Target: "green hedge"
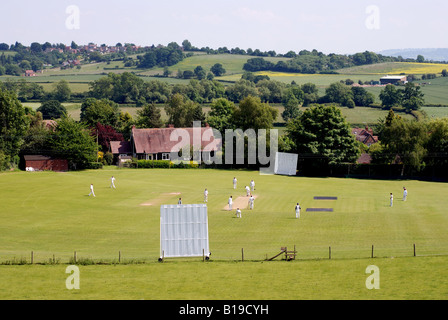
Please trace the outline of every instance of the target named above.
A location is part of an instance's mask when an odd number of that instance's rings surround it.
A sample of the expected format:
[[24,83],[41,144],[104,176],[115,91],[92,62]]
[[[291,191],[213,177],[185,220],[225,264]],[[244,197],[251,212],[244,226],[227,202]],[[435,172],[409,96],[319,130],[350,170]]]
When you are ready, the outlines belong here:
[[91,162],[93,163],[89,163],[87,169],[101,169],[103,168],[103,164],[99,162],[98,163],[96,162]]
[[199,167],[197,163],[190,162],[185,164],[183,163],[175,164],[172,162],[168,160],[137,160],[137,168],[197,168]]

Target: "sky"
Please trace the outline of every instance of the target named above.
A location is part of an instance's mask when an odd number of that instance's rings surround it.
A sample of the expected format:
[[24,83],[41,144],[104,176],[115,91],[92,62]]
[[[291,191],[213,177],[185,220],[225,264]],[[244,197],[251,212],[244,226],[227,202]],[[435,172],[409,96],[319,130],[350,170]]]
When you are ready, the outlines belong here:
[[423,48],[448,48],[448,0],[427,0],[423,1],[407,0],[331,0],[278,0],[274,1],[260,0],[165,0],[161,1],[145,0],[87,0],[8,1],[0,5],[0,42],[12,44],[18,41],[25,45],[37,42],[63,43],[67,45],[74,41],[78,44],[94,43],[112,45],[119,43],[132,43],[143,46],[166,44],[174,41],[180,44],[187,38],[195,47],[257,49],[264,51],[274,50],[278,53],[316,49],[325,53],[349,54],[368,50],[376,52],[388,49]]

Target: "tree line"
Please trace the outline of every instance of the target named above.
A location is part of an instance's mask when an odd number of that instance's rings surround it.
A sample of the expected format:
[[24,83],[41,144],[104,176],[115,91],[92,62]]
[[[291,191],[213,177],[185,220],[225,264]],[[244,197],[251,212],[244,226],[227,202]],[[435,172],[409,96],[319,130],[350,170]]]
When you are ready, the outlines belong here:
[[249,59],[243,66],[244,70],[253,72],[262,71],[288,72],[295,73],[315,74],[318,73],[337,73],[337,70],[350,67],[387,62],[396,62],[401,60],[397,58],[385,56],[368,51],[361,53],[357,53],[353,55],[344,55],[331,53],[327,55],[316,50],[310,51],[303,50],[297,54],[290,54],[291,59],[274,63],[261,57],[253,58]]
[[[56,121],[56,125],[49,127],[44,121],[41,108],[35,111],[22,105],[14,92],[0,89],[0,165],[2,170],[12,166],[17,166],[20,161],[20,156],[26,154],[41,154],[62,157],[68,160],[72,169],[89,168],[98,158],[99,150],[105,154],[104,161],[113,161],[110,152],[110,141],[121,141],[129,138],[132,126],[143,128],[157,128],[171,124],[177,127],[190,127],[195,120],[207,123],[224,135],[225,129],[266,129],[271,130],[279,111],[257,97],[249,95],[237,103],[224,98],[214,99],[210,105],[210,112],[205,115],[200,104],[179,93],[172,95],[164,105],[167,121],[162,121],[161,109],[152,103],[148,103],[138,110],[135,119],[127,113],[123,113],[116,102],[106,99],[88,98],[82,103],[80,121],[75,121],[63,112]],[[279,151],[298,153],[300,166],[302,173],[315,172],[341,163],[355,163],[361,152],[368,152],[372,158],[372,163],[386,165],[397,164],[402,166],[404,172],[405,167],[412,167],[423,171],[427,166],[446,167],[448,163],[448,119],[434,119],[422,121],[404,119],[391,110],[385,118],[380,120],[377,129],[380,142],[368,147],[357,141],[341,111],[336,105],[313,104],[288,120],[285,133],[279,139]],[[289,96],[294,97],[298,93],[291,90]]]

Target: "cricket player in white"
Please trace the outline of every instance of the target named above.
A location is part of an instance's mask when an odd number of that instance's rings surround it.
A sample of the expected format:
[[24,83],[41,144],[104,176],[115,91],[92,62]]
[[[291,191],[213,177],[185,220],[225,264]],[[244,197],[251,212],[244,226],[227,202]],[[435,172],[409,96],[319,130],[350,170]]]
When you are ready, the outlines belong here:
[[228,200],[229,210],[232,210],[232,206],[233,202],[232,196],[230,196]]
[[249,186],[247,186],[245,187],[246,191],[246,196],[249,196],[250,194],[250,190]]
[[237,180],[235,176],[233,179],[233,186],[235,190],[237,186]]
[[115,179],[113,175],[111,178],[111,183],[110,188],[112,188],[116,189],[115,184],[114,185]]
[[236,214],[237,218],[241,218],[241,210],[238,208],[237,207]]
[[250,187],[252,192],[256,189],[253,188],[255,187],[255,183],[253,179],[252,179],[250,183]]
[[183,199],[179,198],[178,203],[178,205],[182,205],[182,200]]
[[296,218],[300,218],[300,212],[301,208],[298,202],[297,205],[295,207]]
[[254,199],[255,199],[252,195],[251,193],[249,200],[249,208],[251,211],[254,207]]
[[404,187],[402,188],[404,189],[403,196],[403,201],[406,201],[407,199],[407,195],[408,193],[406,188]]
[[90,191],[89,196],[93,195],[93,197],[95,197],[93,185],[92,183],[90,186]]
[[393,195],[394,194],[390,193],[390,207],[393,207]]
[[208,192],[207,187],[204,192],[204,202],[207,202],[208,200]]

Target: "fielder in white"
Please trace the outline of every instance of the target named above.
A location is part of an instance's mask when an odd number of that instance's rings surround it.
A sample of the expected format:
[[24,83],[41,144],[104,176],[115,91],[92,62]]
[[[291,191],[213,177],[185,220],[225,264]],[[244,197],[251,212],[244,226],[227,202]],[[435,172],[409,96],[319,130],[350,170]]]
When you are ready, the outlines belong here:
[[255,199],[252,195],[251,193],[249,200],[249,208],[251,211],[254,207],[254,201]]
[[111,183],[110,188],[112,188],[116,189],[115,185],[114,182],[115,184],[115,179],[113,175],[111,178]]
[[394,194],[390,193],[390,207],[393,207],[393,195]]
[[90,187],[90,191],[89,196],[93,195],[93,197],[95,197],[94,188],[93,189],[93,184],[91,184]]
[[256,189],[254,189],[255,187],[255,183],[253,179],[252,179],[250,183],[250,187],[252,192]]
[[245,187],[246,191],[246,196],[249,196],[250,194],[250,190],[249,186],[247,186]]
[[295,207],[296,218],[300,218],[300,213],[301,207],[298,202],[297,205]]
[[403,192],[403,201],[406,201],[407,199],[408,192],[406,188],[404,187],[403,186],[404,191]]
[[237,185],[237,180],[235,176],[233,179],[233,188],[236,189]]
[[237,207],[236,214],[237,218],[241,218],[242,217],[241,214],[241,210],[238,208]]
[[229,210],[232,210],[232,206],[233,202],[232,196],[230,196],[228,200]]
[[182,205],[182,200],[183,199],[179,198],[178,203],[178,205]]
[[208,192],[207,187],[204,192],[204,202],[207,202],[208,200]]

